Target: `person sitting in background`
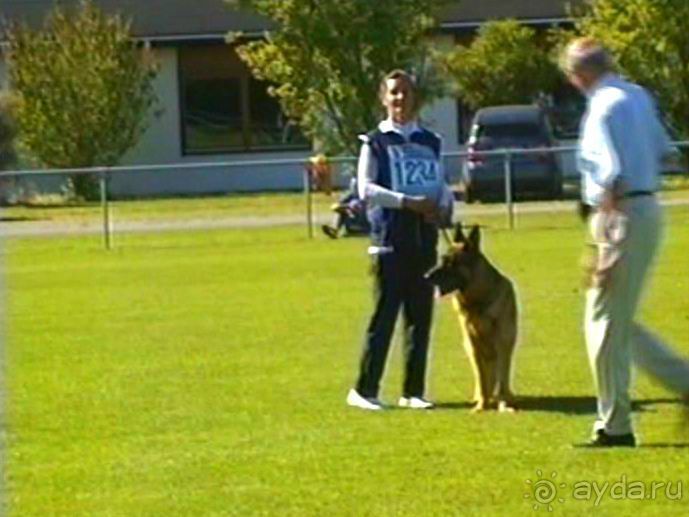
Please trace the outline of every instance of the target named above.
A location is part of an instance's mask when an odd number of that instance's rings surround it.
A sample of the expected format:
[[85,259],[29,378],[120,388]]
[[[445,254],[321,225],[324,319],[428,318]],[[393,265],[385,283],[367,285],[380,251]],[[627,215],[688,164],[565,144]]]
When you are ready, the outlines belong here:
[[321,228],[324,234],[333,239],[337,239],[340,235],[343,229],[350,233],[368,233],[368,225],[366,217],[366,206],[364,201],[359,197],[356,177],[353,177],[350,182],[349,190],[345,192],[338,202],[331,207],[335,214],[334,220],[332,225],[323,225]]

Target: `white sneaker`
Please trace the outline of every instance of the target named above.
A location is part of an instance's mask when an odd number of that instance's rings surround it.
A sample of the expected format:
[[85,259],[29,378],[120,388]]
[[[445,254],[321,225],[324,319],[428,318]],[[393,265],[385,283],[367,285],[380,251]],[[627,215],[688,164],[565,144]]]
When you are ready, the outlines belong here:
[[434,405],[433,403],[424,399],[420,397],[401,397],[398,402],[398,406],[400,407],[412,409],[433,409]]
[[385,409],[383,405],[378,399],[374,398],[366,398],[362,396],[354,389],[350,389],[348,393],[346,401],[349,406],[356,407],[367,410],[380,410]]

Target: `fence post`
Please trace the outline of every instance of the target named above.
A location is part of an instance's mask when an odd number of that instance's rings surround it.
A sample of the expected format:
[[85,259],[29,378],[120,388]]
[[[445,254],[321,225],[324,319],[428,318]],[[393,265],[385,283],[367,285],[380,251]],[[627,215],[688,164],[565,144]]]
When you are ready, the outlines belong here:
[[508,226],[510,230],[514,230],[514,212],[513,195],[512,184],[513,186],[512,178],[513,174],[512,167],[512,153],[508,150],[504,156],[505,198],[508,220]]
[[112,247],[110,210],[108,190],[109,176],[108,170],[105,168],[100,168],[100,191],[101,203],[103,218],[103,236],[105,249],[109,251]]
[[304,189],[306,205],[307,233],[308,238],[311,239],[313,238],[313,204],[311,184],[311,172],[309,167],[305,165],[303,176]]

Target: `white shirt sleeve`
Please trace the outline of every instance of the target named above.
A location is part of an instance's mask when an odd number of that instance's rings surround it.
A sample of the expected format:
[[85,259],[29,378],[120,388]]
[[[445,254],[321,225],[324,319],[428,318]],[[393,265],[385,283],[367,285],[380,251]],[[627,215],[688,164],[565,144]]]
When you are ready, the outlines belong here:
[[441,157],[439,164],[442,180],[443,178],[443,187],[438,204],[440,210],[443,223],[447,225],[451,224],[454,206],[454,195],[448,182],[448,179],[445,174],[445,170],[443,162]]
[[603,139],[601,143],[602,154],[602,158],[600,162],[599,179],[605,188],[611,188],[616,181],[620,179],[622,172],[621,158],[622,146],[621,142],[623,141],[621,133],[625,128],[620,127],[621,119],[615,117],[613,112],[602,118],[601,122]]
[[369,143],[365,139],[359,155],[357,174],[359,197],[367,202],[371,206],[379,206],[385,208],[401,209],[404,195],[381,186],[376,183],[377,179],[378,167],[377,161]]
[[602,188],[609,188],[618,179],[621,169],[618,147],[616,143],[615,133],[616,129],[611,112],[607,107],[595,107],[587,118],[584,128],[580,151],[582,160],[589,165],[587,167],[589,180]]

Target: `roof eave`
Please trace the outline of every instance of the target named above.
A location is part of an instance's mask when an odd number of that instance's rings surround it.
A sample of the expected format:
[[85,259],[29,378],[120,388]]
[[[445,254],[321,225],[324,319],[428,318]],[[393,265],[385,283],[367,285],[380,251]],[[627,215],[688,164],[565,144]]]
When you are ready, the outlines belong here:
[[[227,36],[228,32],[220,33],[179,34],[171,35],[137,35],[134,39],[149,41],[153,43],[169,43],[199,41],[210,41],[225,40]],[[541,26],[568,24],[573,23],[573,19],[566,17],[553,17],[549,18],[543,18],[523,19],[519,20],[522,24]],[[474,21],[450,22],[444,22],[439,25],[439,29],[443,31],[452,31],[466,29],[476,29],[487,22],[492,20]],[[269,28],[264,30],[239,31],[243,37],[250,38],[259,38],[270,32]]]
[[[455,22],[443,22],[440,24],[440,28],[445,30],[468,29],[477,28],[488,22],[500,20],[498,17],[494,19],[478,20]],[[518,19],[519,22],[526,25],[556,25],[573,23],[573,19],[568,17],[550,17],[548,18],[526,18]]]

